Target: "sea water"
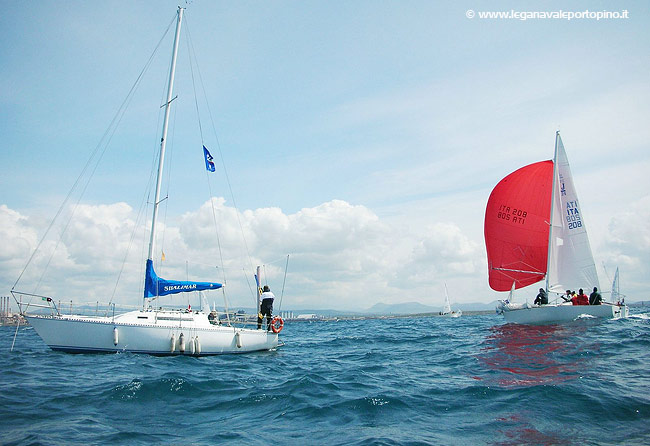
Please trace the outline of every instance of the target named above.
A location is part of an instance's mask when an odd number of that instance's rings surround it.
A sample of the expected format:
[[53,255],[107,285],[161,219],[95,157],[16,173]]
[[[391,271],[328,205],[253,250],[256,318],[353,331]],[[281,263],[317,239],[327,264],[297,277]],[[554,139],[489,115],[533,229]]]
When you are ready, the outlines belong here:
[[49,350],[30,327],[19,328],[13,352],[9,352],[15,328],[0,327],[0,443],[6,445],[154,445],[358,445],[493,444],[586,445],[650,444],[650,320],[646,314],[638,312],[626,320],[579,320],[561,325],[531,326],[505,324],[499,315],[463,316],[459,318],[424,317],[318,322],[287,322],[280,336],[285,345],[275,351],[210,357],[160,357],[130,354],[67,354]]

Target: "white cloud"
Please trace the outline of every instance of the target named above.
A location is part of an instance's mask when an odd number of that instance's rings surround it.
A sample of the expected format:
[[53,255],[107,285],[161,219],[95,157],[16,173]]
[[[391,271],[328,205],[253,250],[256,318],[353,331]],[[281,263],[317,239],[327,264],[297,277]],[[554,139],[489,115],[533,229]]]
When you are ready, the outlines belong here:
[[37,229],[31,226],[29,221],[26,217],[4,205],[0,205],[0,239],[2,242],[2,248],[0,251],[0,267],[6,275],[16,278],[20,272],[19,269],[35,248],[37,243]]
[[[616,267],[620,267],[622,280],[622,292],[635,300],[647,299],[647,279],[650,275],[650,195],[646,195],[626,209],[609,220],[607,235],[601,250],[609,274],[613,274]],[[604,289],[608,288],[601,283]]]
[[[165,250],[167,260],[156,266],[163,277],[212,277],[221,257],[216,241],[218,233],[232,297],[249,293],[248,285],[236,283],[255,263],[263,263],[275,289],[281,284],[285,254],[290,253],[287,301],[315,307],[365,307],[377,301],[442,302],[444,280],[459,301],[490,301],[494,295],[488,288],[482,234],[484,205],[492,185],[517,167],[552,156],[555,128],[561,127],[588,224],[596,260],[623,267],[622,274],[641,294],[647,271],[647,201],[649,158],[647,59],[637,55],[647,53],[647,26],[631,21],[622,27],[611,24],[503,23],[485,28],[452,8],[408,9],[401,6],[397,22],[392,7],[377,9],[360,34],[358,24],[323,8],[308,30],[288,26],[287,33],[269,33],[255,11],[235,7],[231,12],[241,20],[230,20],[219,42],[241,42],[234,47],[209,45],[202,54],[220,53],[233,63],[208,66],[206,73],[217,73],[208,96],[219,103],[217,127],[231,166],[243,166],[232,175],[239,199],[249,209],[240,213],[222,198],[215,199],[216,229],[210,203],[182,203],[194,211],[162,221],[156,248]],[[47,219],[25,208],[43,209],[60,201],[46,185],[65,181],[88,145],[94,145],[113,109],[115,92],[130,84],[151,43],[151,33],[129,34],[133,58],[105,50],[105,41],[86,29],[64,28],[58,15],[42,8],[24,13],[17,22],[22,32],[10,34],[15,62],[1,65],[14,90],[27,94],[6,103],[21,110],[4,128],[2,158],[7,167],[3,185],[9,206],[0,207],[0,279],[10,287],[47,226]],[[40,287],[62,295],[103,297],[111,288],[132,234],[136,235],[117,296],[122,301],[139,302],[148,225],[139,221],[131,208],[114,200],[138,201],[133,181],[143,170],[140,147],[160,141],[150,112],[158,107],[158,82],[143,82],[145,90],[130,106],[137,118],[114,136],[120,162],[106,156],[102,165],[110,194],[95,197],[105,206],[81,206],[51,261],[48,277]],[[93,45],[116,63],[109,80],[93,60],[76,57],[44,76],[37,70],[25,76],[21,67],[30,66],[61,38],[68,39],[67,53],[85,55]],[[174,158],[187,165],[174,167],[175,184],[195,185],[194,159],[184,155]],[[196,106],[183,95],[183,70],[178,70],[177,139],[185,144],[182,105]],[[68,69],[87,81],[64,88],[50,88],[50,78],[64,79]],[[26,277],[35,281],[50,257],[38,255]],[[142,25],[156,30],[165,15],[139,14],[152,19]],[[295,18],[290,11],[271,12],[289,24]],[[242,25],[253,23],[248,39],[241,45]],[[208,9],[194,18],[209,24],[213,11]],[[33,159],[48,167],[35,177]],[[320,50],[316,57],[329,63],[314,64],[314,41]],[[166,55],[163,70],[151,69],[151,75],[166,76]],[[43,251],[53,250],[56,240],[46,240]],[[377,30],[390,45],[377,45]],[[270,76],[257,76],[256,63]],[[108,82],[117,88],[90,88]],[[34,27],[34,19],[52,26]],[[327,33],[334,23],[341,33]],[[91,8],[79,12],[81,16],[96,12]],[[91,113],[82,104],[97,104]],[[179,194],[193,200],[197,194]]]
[[[291,255],[283,307],[358,309],[367,308],[380,301],[393,302],[419,301],[436,305],[442,305],[442,281],[457,278],[472,281],[484,273],[480,264],[481,248],[452,223],[441,223],[415,229],[383,221],[368,208],[336,199],[286,216],[279,208],[263,208],[241,212],[227,206],[222,198],[213,199],[227,275],[228,299],[233,306],[251,306],[249,285],[241,278],[258,263],[264,265],[264,279],[279,293],[283,282],[286,254]],[[39,291],[64,300],[73,299],[84,302],[109,300],[135,225],[134,211],[123,202],[109,205],[81,205],[58,246],[47,275]],[[210,201],[195,211],[184,214],[177,225],[168,222],[160,232],[159,247],[165,251],[166,260],[162,262],[156,257],[158,274],[166,278],[214,280],[219,257]],[[2,264],[4,278],[17,276],[17,263],[26,261],[29,251],[14,234],[28,234],[30,248],[35,245],[37,228],[30,226],[31,220],[3,206],[0,213],[3,223],[2,242],[12,246],[14,265],[9,265],[4,256]],[[141,258],[149,241],[141,224],[135,229],[139,235],[129,255],[115,301],[134,305],[139,303],[143,271]],[[23,278],[21,285],[31,287],[47,261],[48,256],[40,256],[30,266],[32,272]],[[242,258],[240,223],[252,257],[249,262]],[[44,250],[52,250],[57,242],[47,240],[43,245]],[[430,288],[439,288],[433,295]]]

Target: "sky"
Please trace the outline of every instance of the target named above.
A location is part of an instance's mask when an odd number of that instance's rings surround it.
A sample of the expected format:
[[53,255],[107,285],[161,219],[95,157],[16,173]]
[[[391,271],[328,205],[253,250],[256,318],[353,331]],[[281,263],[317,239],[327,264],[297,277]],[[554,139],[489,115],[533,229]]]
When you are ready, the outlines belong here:
[[[364,310],[375,304],[413,302],[442,307],[446,283],[452,303],[488,303],[504,296],[489,289],[483,231],[485,207],[491,190],[504,176],[524,165],[553,157],[555,132],[559,129],[568,155],[603,290],[609,290],[615,269],[620,268],[621,290],[630,301],[647,300],[650,271],[650,39],[650,6],[647,2],[405,1],[196,1],[186,2],[170,128],[160,223],[155,258],[157,273],[168,279],[223,280],[230,306],[253,306],[252,275],[255,265],[262,265],[263,279],[281,299],[280,309]],[[62,301],[140,304],[151,214],[151,174],[159,139],[174,27],[162,38],[174,18],[178,1],[2,2],[0,62],[0,165],[0,294],[7,295],[20,276],[16,290],[50,296]],[[628,11],[622,19],[483,19],[479,12],[508,11]],[[216,161],[216,173],[206,173],[201,146],[206,144]],[[518,291],[519,298],[533,300],[538,284]],[[83,169],[95,149],[102,155],[97,163]],[[208,299],[222,306],[222,292],[212,292]],[[145,66],[146,70],[132,97],[128,93]],[[81,181],[61,207],[78,177]]]

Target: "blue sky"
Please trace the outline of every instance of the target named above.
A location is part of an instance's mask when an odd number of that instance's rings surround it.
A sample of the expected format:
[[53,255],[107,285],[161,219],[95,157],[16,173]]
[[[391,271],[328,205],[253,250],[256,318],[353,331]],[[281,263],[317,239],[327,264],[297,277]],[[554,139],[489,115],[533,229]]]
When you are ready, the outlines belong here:
[[[488,288],[482,220],[490,190],[502,177],[521,166],[552,157],[555,131],[559,127],[572,167],[603,289],[617,265],[625,293],[633,300],[646,299],[650,262],[650,162],[649,7],[646,2],[484,2],[388,1],[216,2],[194,1],[187,5],[185,28],[189,29],[217,134],[205,109],[200,113],[205,143],[216,156],[221,147],[237,205],[236,212],[220,167],[210,179],[211,194],[216,197],[227,258],[240,257],[242,224],[253,263],[264,263],[272,289],[281,287],[284,255],[291,254],[284,307],[363,309],[373,304],[414,301],[442,306],[445,281],[454,302],[489,302],[499,296]],[[0,240],[7,248],[0,256],[0,287],[7,293],[175,13],[177,3],[164,1],[50,2],[2,2],[0,70],[4,85],[0,98],[0,160],[4,168],[0,181]],[[133,228],[145,240],[136,218],[159,137],[160,109],[172,42],[168,35],[127,110],[82,201],[83,206],[50,264],[52,280],[44,279],[39,292],[101,302],[113,287]],[[171,182],[164,223],[165,276],[213,274],[216,254],[192,88],[187,62],[187,34],[183,32],[171,141]],[[488,20],[466,17],[466,11],[629,10],[628,20]],[[118,289],[117,301],[137,304],[141,288],[141,242],[135,242]],[[247,285],[234,280],[241,275],[233,260],[228,299],[235,305],[250,302]]]

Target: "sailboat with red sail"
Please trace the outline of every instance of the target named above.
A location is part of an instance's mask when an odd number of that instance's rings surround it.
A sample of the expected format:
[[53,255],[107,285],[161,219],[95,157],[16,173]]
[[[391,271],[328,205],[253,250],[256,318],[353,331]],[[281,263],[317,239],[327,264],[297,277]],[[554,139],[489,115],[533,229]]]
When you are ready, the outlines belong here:
[[[494,291],[510,291],[510,298],[501,301],[497,309],[509,323],[544,323],[573,320],[581,316],[614,318],[627,317],[628,309],[623,305],[610,304],[583,306],[564,301],[561,297],[566,290],[577,290],[581,288],[590,292],[595,288],[599,288],[598,278],[583,216],[580,208],[567,157],[559,132],[556,132],[554,159],[534,163],[518,169],[501,180],[492,191],[486,209],[484,232],[488,262],[489,284]],[[549,297],[549,304],[536,305],[510,302],[513,291],[545,280],[544,290]]]

